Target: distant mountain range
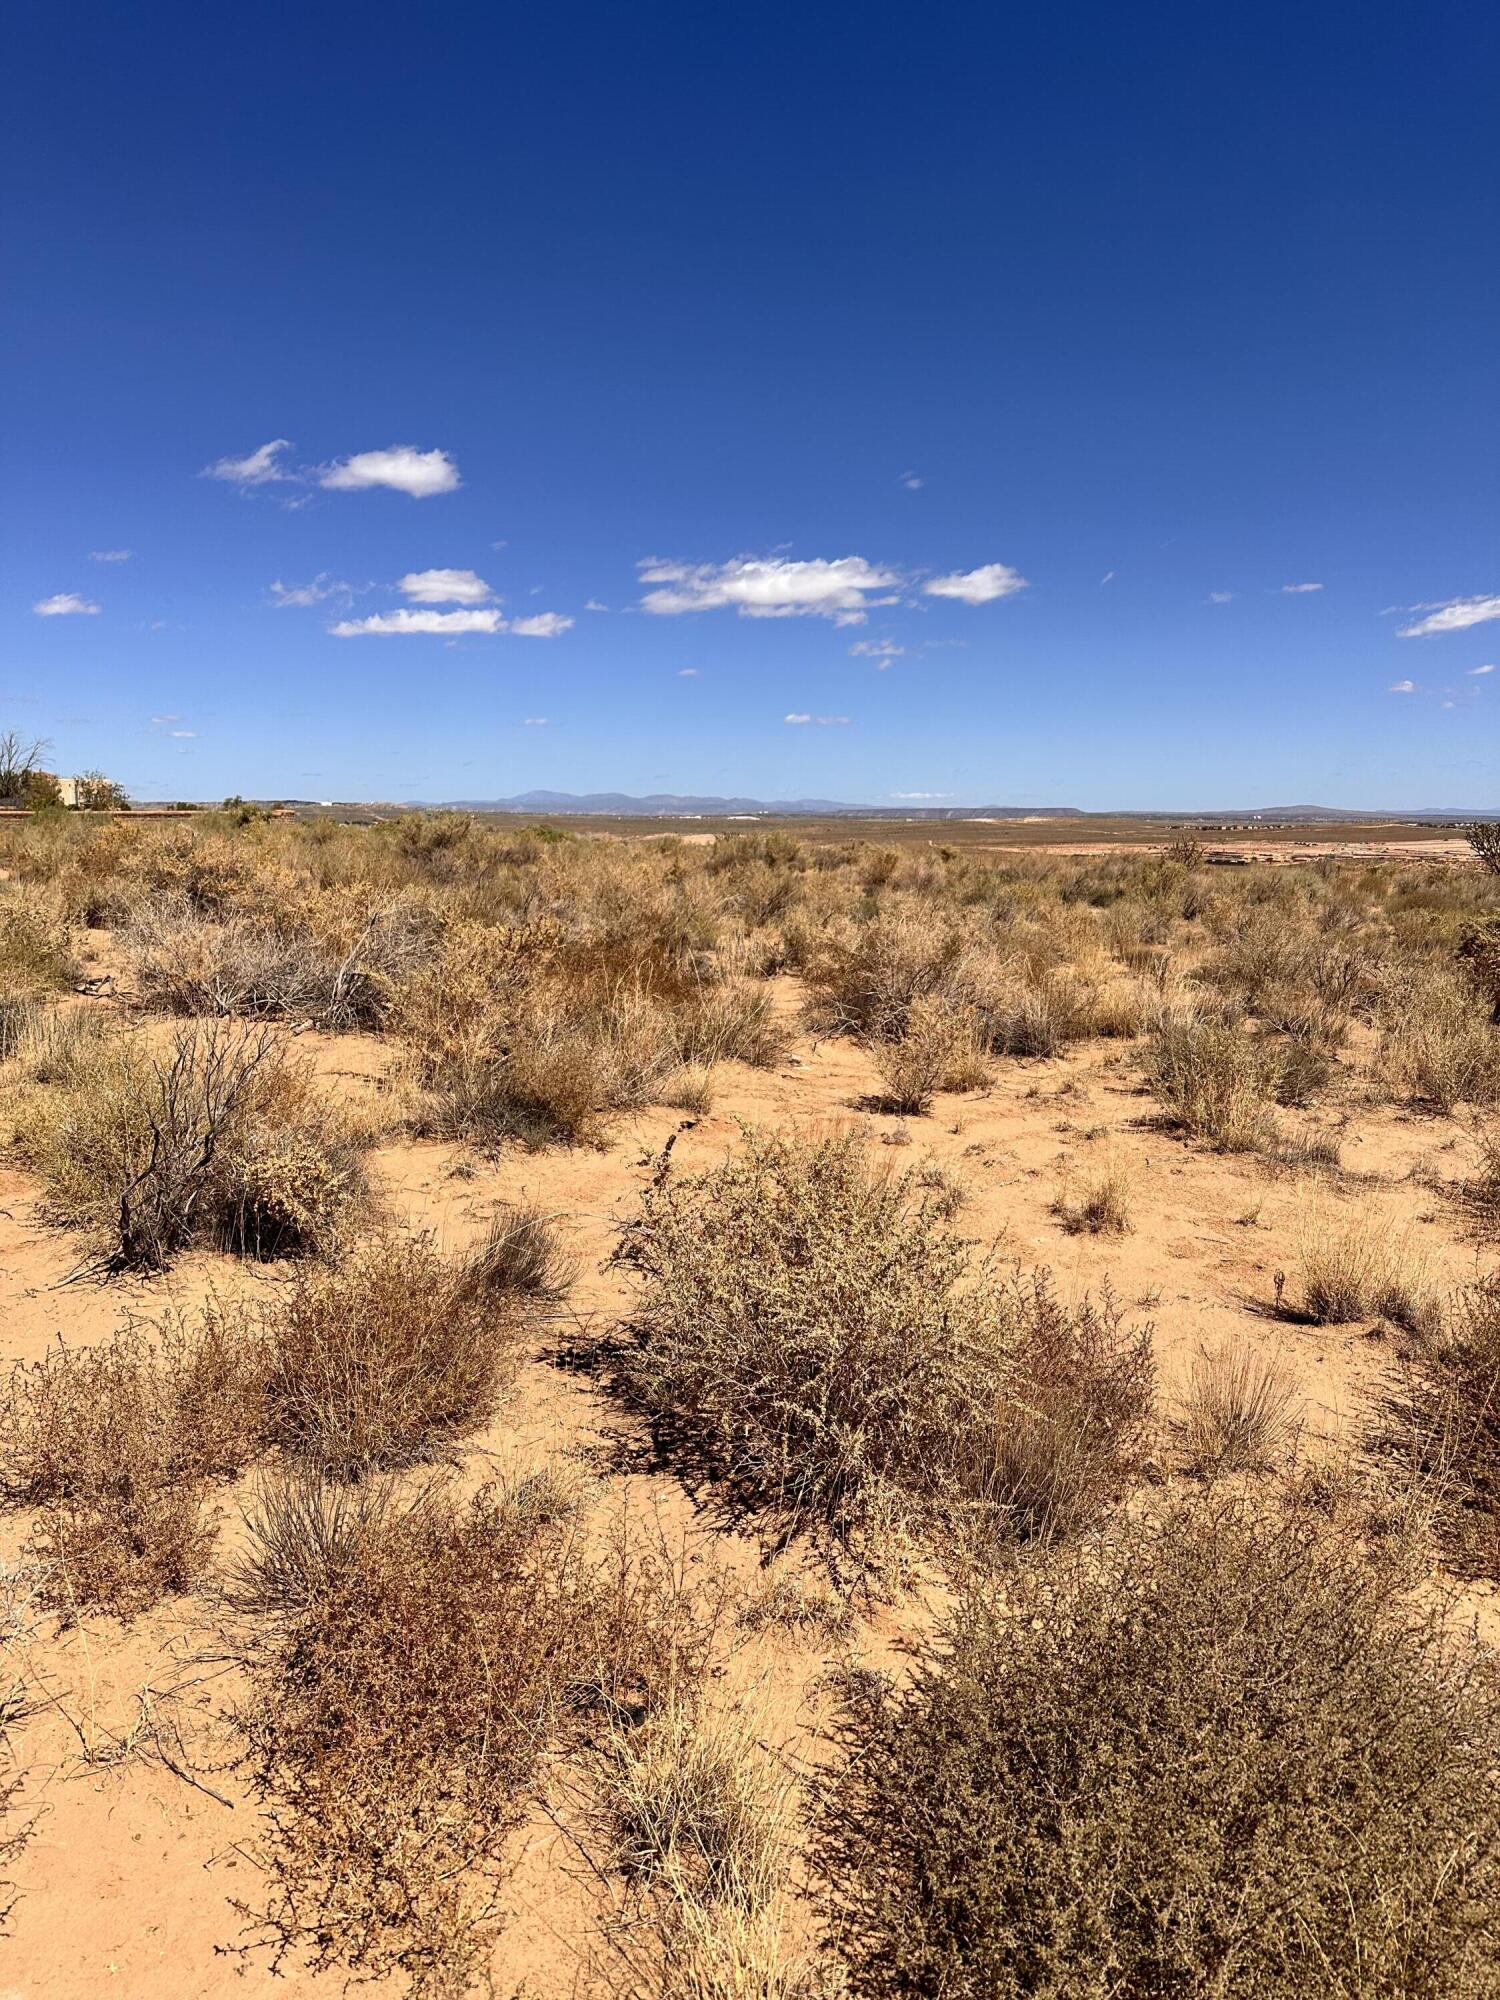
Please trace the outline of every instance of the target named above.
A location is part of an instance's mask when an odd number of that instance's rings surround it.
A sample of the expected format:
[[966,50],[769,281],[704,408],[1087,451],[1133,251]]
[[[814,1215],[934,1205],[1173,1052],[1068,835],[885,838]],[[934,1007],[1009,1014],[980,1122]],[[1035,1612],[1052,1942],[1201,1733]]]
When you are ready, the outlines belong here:
[[871,805],[812,798],[770,801],[738,796],[656,794],[639,796],[616,792],[581,794],[541,789],[506,798],[441,801],[443,808],[475,811],[577,814],[623,817],[832,817],[941,821],[985,819],[1016,821],[1100,817],[1181,822],[1290,823],[1301,824],[1379,819],[1444,821],[1483,817],[1495,808],[1348,809],[1313,805],[1281,805],[1242,809],[1215,808],[1193,811],[1088,813],[1072,805]]

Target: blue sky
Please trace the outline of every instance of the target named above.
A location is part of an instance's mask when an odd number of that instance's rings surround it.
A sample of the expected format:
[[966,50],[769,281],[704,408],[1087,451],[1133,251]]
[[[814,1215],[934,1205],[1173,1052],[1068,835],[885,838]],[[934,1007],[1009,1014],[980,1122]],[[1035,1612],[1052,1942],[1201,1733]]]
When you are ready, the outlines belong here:
[[1136,807],[1285,802],[1500,807],[1500,438],[1500,13],[1491,4],[1412,6],[703,7],[109,6],[23,0],[11,11],[3,90],[6,307],[0,721],[53,738],[60,769],[102,764],[144,796],[461,797],[547,787]]

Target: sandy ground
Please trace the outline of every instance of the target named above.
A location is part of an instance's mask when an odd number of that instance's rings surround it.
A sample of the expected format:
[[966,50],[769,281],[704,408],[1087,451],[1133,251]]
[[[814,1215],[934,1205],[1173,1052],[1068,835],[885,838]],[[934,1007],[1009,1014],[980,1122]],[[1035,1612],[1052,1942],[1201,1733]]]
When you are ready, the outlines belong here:
[[[581,1264],[572,1311],[606,1319],[620,1311],[623,1280],[603,1264],[670,1134],[681,1169],[710,1163],[738,1142],[741,1120],[809,1131],[853,1123],[877,1156],[903,1166],[931,1160],[957,1175],[969,1193],[957,1226],[1003,1259],[1048,1266],[1069,1293],[1109,1284],[1136,1317],[1153,1322],[1166,1404],[1200,1346],[1237,1338],[1279,1347],[1300,1376],[1313,1438],[1346,1439],[1393,1357],[1385,1336],[1365,1325],[1322,1329],[1278,1322],[1268,1314],[1278,1270],[1294,1273],[1302,1234],[1377,1210],[1453,1281],[1473,1275],[1477,1257],[1438,1186],[1466,1169],[1472,1145],[1459,1123],[1408,1117],[1352,1100],[1317,1111],[1344,1120],[1343,1169],[1321,1181],[1201,1150],[1157,1129],[1125,1048],[1098,1042],[1057,1061],[1002,1063],[990,1089],[940,1100],[930,1117],[903,1121],[857,1108],[875,1081],[867,1057],[850,1043],[799,1036],[774,1073],[728,1069],[711,1113],[693,1120],[665,1109],[619,1120],[599,1150],[516,1151],[488,1163],[447,1144],[385,1144],[373,1170],[392,1211],[456,1247],[479,1234],[497,1200],[537,1199],[555,1213]],[[232,1899],[254,1894],[253,1868],[238,1851],[254,1830],[254,1809],[233,1769],[190,1782],[152,1749],[178,1736],[204,1759],[225,1744],[219,1717],[233,1688],[195,1660],[213,1638],[208,1604],[184,1599],[126,1625],[96,1617],[64,1635],[25,1610],[32,1667],[48,1699],[19,1742],[38,1831],[14,1870],[21,1897],[0,1947],[0,2000],[70,2000],[109,1992],[133,2000],[338,1991],[337,1978],[272,1977],[263,1958],[226,1955],[241,1934]],[[200,1255],[155,1282],[67,1282],[80,1248],[40,1222],[24,1178],[0,1173],[0,1289],[6,1356],[35,1357],[56,1337],[79,1343],[107,1332],[125,1312],[197,1303],[212,1289],[273,1285],[275,1276]],[[598,1901],[551,1820],[536,1815],[509,1893],[515,1916],[494,1957],[495,1991],[547,2000],[585,1991]],[[559,1457],[596,1470],[620,1419],[589,1382],[550,1363],[556,1330],[544,1330],[510,1407],[479,1444],[511,1460]],[[699,1561],[754,1582],[762,1552],[751,1537],[724,1533],[667,1474],[612,1475],[612,1498],[644,1532],[662,1532]],[[821,1647],[776,1635],[739,1648],[728,1669],[736,1684],[763,1689],[767,1730],[802,1755],[816,1726]],[[1069,1235],[1053,1212],[1054,1198],[1108,1156],[1128,1166],[1133,1231],[1119,1240]],[[387,1059],[378,1041],[303,1037],[331,1088],[368,1089]],[[878,1658],[927,1615],[920,1600],[884,1609],[853,1643]],[[225,1535],[233,1536],[240,1494],[223,1495]],[[4,1553],[15,1554],[25,1523],[5,1523]],[[1474,1594],[1481,1620],[1497,1624],[1489,1595]],[[792,1016],[799,995],[783,981],[779,1001]]]

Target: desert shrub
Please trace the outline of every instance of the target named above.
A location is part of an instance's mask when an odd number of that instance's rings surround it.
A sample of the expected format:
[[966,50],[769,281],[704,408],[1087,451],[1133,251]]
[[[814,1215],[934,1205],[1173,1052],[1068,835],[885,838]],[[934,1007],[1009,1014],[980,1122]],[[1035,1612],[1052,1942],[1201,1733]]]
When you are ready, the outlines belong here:
[[748,1131],[743,1153],[698,1176],[657,1175],[617,1253],[639,1284],[615,1359],[618,1388],[651,1418],[659,1445],[738,1504],[846,1537],[886,1512],[921,1517],[944,1495],[979,1506],[1022,1533],[1076,1517],[1064,1489],[1094,1497],[1123,1478],[1151,1402],[1150,1332],[1127,1338],[1111,1305],[1064,1310],[1044,1278],[999,1285],[986,1272],[973,1284],[968,1249],[946,1231],[916,1169],[897,1176],[869,1168],[853,1135],[809,1143]]
[[33,998],[69,989],[78,977],[69,927],[57,910],[32,892],[13,891],[0,897],[0,993],[19,998]]
[[127,1616],[198,1581],[213,1537],[205,1506],[206,1481],[234,1473],[259,1450],[263,1436],[263,1373],[259,1342],[246,1312],[212,1303],[194,1320],[174,1314],[154,1327],[138,1322],[91,1348],[54,1348],[41,1362],[13,1366],[0,1405],[0,1470],[7,1502],[40,1510],[29,1547],[40,1568],[43,1600],[68,1611],[97,1604]]
[[1197,1352],[1172,1422],[1173,1437],[1186,1471],[1205,1477],[1264,1471],[1282,1463],[1293,1449],[1300,1429],[1299,1400],[1295,1373],[1281,1356],[1240,1341]]
[[342,1478],[430,1457],[456,1437],[481,1425],[492,1413],[518,1367],[523,1327],[507,1279],[527,1273],[545,1278],[550,1262],[546,1247],[501,1227],[471,1260],[446,1261],[427,1237],[384,1232],[357,1244],[336,1264],[301,1265],[267,1317],[267,1396],[269,1425],[277,1441]]
[[1500,1101],[1500,1037],[1470,993],[1451,975],[1432,973],[1409,983],[1382,1012],[1375,1062],[1376,1078],[1397,1096],[1445,1112],[1462,1102],[1486,1108]]
[[1240,1029],[1209,1020],[1167,1015],[1153,1034],[1144,1057],[1147,1084],[1173,1122],[1186,1134],[1203,1139],[1223,1151],[1252,1151],[1267,1144],[1273,1130],[1265,1099],[1265,1074],[1258,1045]]
[[945,991],[967,946],[963,932],[951,924],[936,923],[916,910],[898,909],[882,912],[869,921],[828,927],[806,942],[801,969],[818,1018],[836,1031],[862,1034],[881,1041],[900,1037],[914,1000]]
[[73,1032],[32,1053],[24,1049],[10,1103],[14,1149],[43,1183],[48,1211],[56,1222],[84,1230],[104,1269],[159,1270],[190,1244],[212,1244],[251,1256],[278,1256],[331,1247],[367,1201],[359,1153],[315,1094],[307,1066],[294,1063],[271,1030],[252,1032],[212,1025],[179,1031],[160,1055],[144,1036]]
[[140,904],[132,912],[124,937],[140,1002],[157,1011],[176,1015],[270,1017],[311,1021],[334,1030],[381,1026],[391,985],[418,963],[430,946],[435,924],[419,906],[399,902],[352,908],[345,901],[323,897],[306,900],[295,917],[286,911],[209,917],[181,894]]
[[884,1108],[905,1115],[921,1115],[929,1110],[936,1091],[974,1088],[988,1079],[976,1018],[972,1009],[961,1008],[934,996],[921,996],[909,1008],[904,1030],[898,1038],[874,1043],[872,1052],[881,1083]]
[[1492,1994],[1500,1942],[1500,1808],[1495,1775],[1500,1734],[1494,1685],[1477,1649],[1447,1641],[1437,1611],[1410,1608],[1350,1538],[1299,1512],[1262,1513],[1223,1498],[1171,1506],[1097,1546],[1051,1552],[1008,1579],[1004,1594],[971,1594],[904,1687],[868,1674],[847,1681],[838,1763],[822,1790],[814,1851],[832,1943],[860,2000],[917,1996],[1229,1994],[1409,1999]]
[[658,1694],[699,1670],[701,1637],[681,1606],[677,1582],[646,1559],[591,1551],[573,1498],[543,1476],[488,1485],[465,1504],[439,1487],[404,1503],[378,1484],[351,1498],[315,1481],[267,1494],[249,1526],[249,1548],[231,1578],[230,1603],[242,1614],[231,1644],[249,1684],[239,1715],[250,1779],[263,1811],[254,1851],[266,1881],[256,1907],[239,1907],[277,1970],[290,1958],[355,1979],[394,1978],[413,1997],[466,1992],[501,1926],[511,1837],[524,1818],[544,1757],[619,1719],[649,1714]]
[[1378,1453],[1431,1511],[1447,1562],[1460,1574],[1500,1580],[1500,1285],[1492,1276],[1451,1299],[1442,1330],[1415,1344],[1371,1428],[1371,1441]]
[[1304,1225],[1299,1248],[1302,1311],[1317,1324],[1341,1324],[1376,1315],[1412,1332],[1434,1331],[1441,1320],[1442,1308],[1427,1261],[1411,1242],[1410,1233],[1385,1217],[1364,1215],[1341,1226],[1314,1210]]

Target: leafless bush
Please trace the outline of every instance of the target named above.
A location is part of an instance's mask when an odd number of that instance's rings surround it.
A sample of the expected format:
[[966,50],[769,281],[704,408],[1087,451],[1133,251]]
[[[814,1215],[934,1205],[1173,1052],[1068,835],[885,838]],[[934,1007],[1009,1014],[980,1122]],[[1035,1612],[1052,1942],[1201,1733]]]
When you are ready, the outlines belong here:
[[1295,1374],[1282,1356],[1242,1343],[1229,1343],[1197,1353],[1171,1427],[1186,1471],[1205,1477],[1264,1471],[1286,1461],[1300,1432],[1299,1399]]

